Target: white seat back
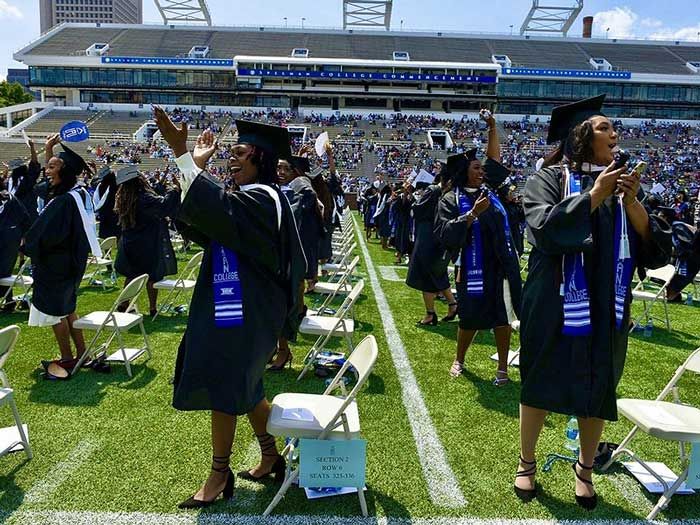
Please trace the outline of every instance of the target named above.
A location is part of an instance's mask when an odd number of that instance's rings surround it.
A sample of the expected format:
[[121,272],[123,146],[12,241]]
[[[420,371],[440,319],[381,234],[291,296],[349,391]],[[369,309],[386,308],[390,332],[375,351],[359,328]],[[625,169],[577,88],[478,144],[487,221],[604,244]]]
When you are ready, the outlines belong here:
[[686,361],[685,365],[685,369],[689,371],[693,372],[700,375],[700,348],[698,348],[690,355]]
[[117,298],[110,311],[110,313],[114,312],[121,303],[129,301],[127,311],[131,309],[134,305],[148,280],[148,274],[142,274],[131,281],[122,291]]
[[368,335],[358,344],[324,392],[324,395],[329,395],[341,384],[343,376],[352,365],[358,373],[357,381],[336,413],[329,421],[329,423],[317,439],[325,439],[332,430],[338,426],[338,422],[347,408],[355,399],[359,391],[366,382],[376,362],[378,351],[376,340],[373,335]]
[[16,325],[10,325],[0,330],[0,380],[4,388],[9,388],[9,382],[4,371],[5,364],[16,343],[21,329]]
[[675,267],[669,264],[665,266],[658,269],[651,269],[647,271],[647,277],[657,279],[667,283],[672,279],[675,273]]
[[187,264],[184,268],[179,277],[179,280],[191,280],[197,270],[198,271],[202,261],[204,253],[203,251],[199,251],[191,257]]
[[111,252],[117,245],[117,236],[112,236],[103,240],[100,244],[101,249],[103,254],[103,258],[108,258],[111,256]]

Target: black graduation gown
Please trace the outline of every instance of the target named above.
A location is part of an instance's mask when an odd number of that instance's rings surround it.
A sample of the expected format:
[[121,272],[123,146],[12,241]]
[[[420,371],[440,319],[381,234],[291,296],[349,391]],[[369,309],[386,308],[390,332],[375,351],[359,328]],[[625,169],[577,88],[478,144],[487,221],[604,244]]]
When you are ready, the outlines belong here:
[[[383,238],[389,238],[391,235],[391,225],[389,219],[390,203],[389,196],[385,196],[385,201],[383,207],[377,216],[375,220],[376,225],[379,236]],[[381,204],[382,198],[380,198],[378,202],[378,208]]]
[[449,261],[449,255],[447,251],[440,243],[434,232],[434,225],[437,206],[443,192],[439,185],[431,185],[424,190],[419,200],[412,205],[413,215],[415,223],[415,242],[409,264],[406,284],[410,287],[425,292],[436,293],[446,289],[450,286],[447,268]]
[[31,222],[34,222],[38,216],[36,199],[37,195],[35,188],[41,169],[39,162],[30,162],[27,166],[27,171],[20,179],[18,184],[14,192],[14,196],[22,203],[30,217]]
[[413,196],[400,196],[394,203],[396,227],[394,243],[394,246],[401,255],[409,254],[411,251],[411,229],[412,225],[411,214],[411,208],[414,201]]
[[513,202],[506,202],[502,200],[504,206],[508,215],[512,235],[516,250],[519,256],[524,253],[524,235],[521,226],[524,221],[524,213],[521,205]]
[[296,204],[298,216],[297,226],[302,245],[307,262],[307,272],[305,276],[306,279],[316,279],[318,275],[318,267],[320,239],[323,232],[323,225],[319,216],[317,202],[317,196],[311,184],[310,180],[306,177],[300,176],[291,181],[289,187],[296,193]]
[[[280,193],[282,208],[282,227],[278,230],[276,205],[267,192],[261,189],[225,193],[223,184],[203,171],[192,183],[181,206],[179,219],[189,226],[187,235],[204,248],[205,253],[193,295],[187,328],[179,347],[175,373],[173,405],[177,410],[214,410],[234,415],[249,413],[264,397],[262,379],[267,364],[282,333],[289,337],[298,328],[299,288],[306,269],[304,256],[288,202]],[[243,300],[244,325],[221,329],[215,326],[211,244],[212,239],[237,253]]]
[[121,236],[121,228],[118,222],[118,217],[114,209],[115,205],[116,192],[116,188],[110,188],[109,193],[102,207],[98,210],[96,214],[99,221],[99,236],[102,240],[112,236],[119,237]]
[[[66,193],[53,198],[45,207],[25,236],[24,252],[32,258],[32,274],[34,281],[32,302],[37,309],[45,314],[60,317],[73,313],[76,309],[77,292],[86,268],[87,259],[90,249],[78,208],[72,196]],[[90,198],[86,191],[81,191],[84,200]]]
[[180,195],[179,190],[169,190],[164,197],[148,192],[140,194],[136,207],[135,226],[131,228],[124,228],[118,244],[118,252],[115,262],[115,268],[117,272],[130,279],[146,273],[151,281],[159,281],[167,275],[177,274],[177,263],[170,239],[165,217],[175,215]]
[[[478,218],[481,228],[484,292],[481,296],[468,295],[466,289],[466,280],[458,271],[457,286],[458,315],[460,319],[459,326],[465,330],[475,330],[488,329],[508,325],[508,313],[504,298],[504,279],[508,280],[512,306],[516,317],[520,316],[521,281],[517,253],[508,253],[504,218],[492,203]],[[435,223],[435,232],[443,245],[454,255],[461,257],[462,250],[471,242],[470,228],[465,215],[461,215],[455,192],[451,191],[443,195],[439,203]],[[467,193],[469,199],[475,199],[476,195]]]
[[[529,260],[528,277],[524,287],[520,333],[521,346],[520,369],[522,381],[521,402],[526,405],[563,414],[617,420],[616,388],[623,371],[627,351],[630,290],[625,301],[625,311],[621,330],[616,330],[614,303],[614,216],[613,197],[609,198],[591,214],[590,193],[594,180],[585,174],[582,178],[582,194],[562,199],[562,169],[557,167],[543,169],[527,181],[524,202],[528,231],[528,238],[533,245]],[[560,294],[562,254],[583,252],[590,300],[591,319],[593,332],[591,336],[573,337],[562,335],[563,319],[563,299]],[[636,235],[630,235],[631,251],[638,271],[648,268],[657,268],[667,264],[671,250],[671,231],[664,231],[655,217],[650,216],[651,240],[643,244]]]
[[[24,235],[31,225],[30,217],[26,209],[18,199],[6,192],[1,192],[5,195],[0,195],[0,205],[2,208],[0,211],[0,277],[6,277],[12,274],[16,263],[21,239]],[[4,291],[3,289],[0,293],[0,298]]]
[[365,195],[364,206],[364,223],[366,229],[375,225],[374,214],[378,205],[378,194],[375,193],[370,195],[368,194]]

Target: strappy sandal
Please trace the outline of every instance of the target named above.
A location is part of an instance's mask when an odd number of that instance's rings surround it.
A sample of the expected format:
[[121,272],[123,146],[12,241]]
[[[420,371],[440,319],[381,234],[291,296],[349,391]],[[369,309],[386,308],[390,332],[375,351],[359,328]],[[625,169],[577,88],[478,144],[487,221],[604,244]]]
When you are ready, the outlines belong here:
[[[514,485],[513,487],[516,495],[523,503],[527,503],[533,500],[537,495],[537,486],[536,483],[533,489],[523,489]],[[520,455],[519,460],[523,465],[530,466],[525,470],[516,472],[516,478],[521,477],[531,477],[535,475],[537,471],[536,464],[536,460],[531,462],[524,460]]]
[[[497,370],[496,374],[497,374],[495,378],[492,383],[495,386],[500,387],[505,385],[509,383],[510,381],[507,370]],[[499,377],[499,374],[503,375],[504,373],[506,377]]]
[[[583,496],[575,495],[575,499],[578,505],[582,507],[587,510],[592,510],[596,508],[597,504],[597,494],[595,493],[591,496]],[[583,470],[593,470],[593,466],[586,466],[582,464],[578,460],[572,465],[576,478],[580,481],[588,485],[593,486],[593,482],[585,479],[580,476],[577,470],[577,466]]]
[[[228,500],[233,497],[235,482],[235,477],[229,466],[229,461],[230,455],[221,457],[215,456],[212,457],[212,466],[210,470],[221,473],[228,473],[225,485],[221,492],[212,499],[207,501],[195,499],[194,495],[188,499],[179,504],[177,508],[184,509],[198,509],[207,507],[214,503],[220,494],[223,496],[223,499]],[[215,467],[214,464],[223,465],[220,467]]]
[[255,434],[261,449],[261,456],[276,457],[276,459],[272,466],[270,471],[259,476],[255,476],[248,470],[238,472],[237,476],[248,481],[261,482],[273,476],[276,483],[282,483],[286,474],[286,463],[284,457],[277,452],[274,436],[268,433],[259,435]]
[[449,303],[448,306],[450,309],[454,308],[454,313],[444,316],[441,320],[442,322],[446,322],[454,320],[457,316],[457,308],[458,304],[456,302],[452,303]]
[[458,360],[453,361],[453,362],[449,372],[452,378],[457,378],[462,374],[464,370],[464,366],[462,362],[461,364]]

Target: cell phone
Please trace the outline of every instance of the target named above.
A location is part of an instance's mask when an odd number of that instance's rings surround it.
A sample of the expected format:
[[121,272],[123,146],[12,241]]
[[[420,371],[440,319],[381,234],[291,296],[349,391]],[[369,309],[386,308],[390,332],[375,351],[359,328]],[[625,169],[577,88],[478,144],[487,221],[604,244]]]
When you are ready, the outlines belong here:
[[648,164],[644,161],[639,161],[633,169],[631,173],[637,176],[641,176],[647,168]]
[[618,154],[618,156],[615,162],[613,169],[616,170],[620,169],[626,165],[630,158],[630,154],[628,152],[624,150],[620,150]]

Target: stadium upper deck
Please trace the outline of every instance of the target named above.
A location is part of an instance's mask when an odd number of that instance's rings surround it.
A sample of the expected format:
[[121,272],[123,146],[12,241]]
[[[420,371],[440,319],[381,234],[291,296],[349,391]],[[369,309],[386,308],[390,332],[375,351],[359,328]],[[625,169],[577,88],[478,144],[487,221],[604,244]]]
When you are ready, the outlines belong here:
[[[619,117],[700,119],[700,44],[684,42],[660,42],[494,36],[461,34],[253,28],[220,28],[69,24],[57,27],[14,55],[31,68],[31,86],[41,90],[45,99],[67,104],[157,103],[187,105],[391,110],[468,111],[487,105],[496,106],[501,113],[546,114],[554,104],[603,92],[609,93],[608,113]],[[87,56],[86,50],[96,43],[109,45],[102,55]],[[195,45],[207,50],[205,56],[187,57]],[[593,59],[604,59],[603,66],[595,69]],[[691,63],[699,63],[695,72]]]

